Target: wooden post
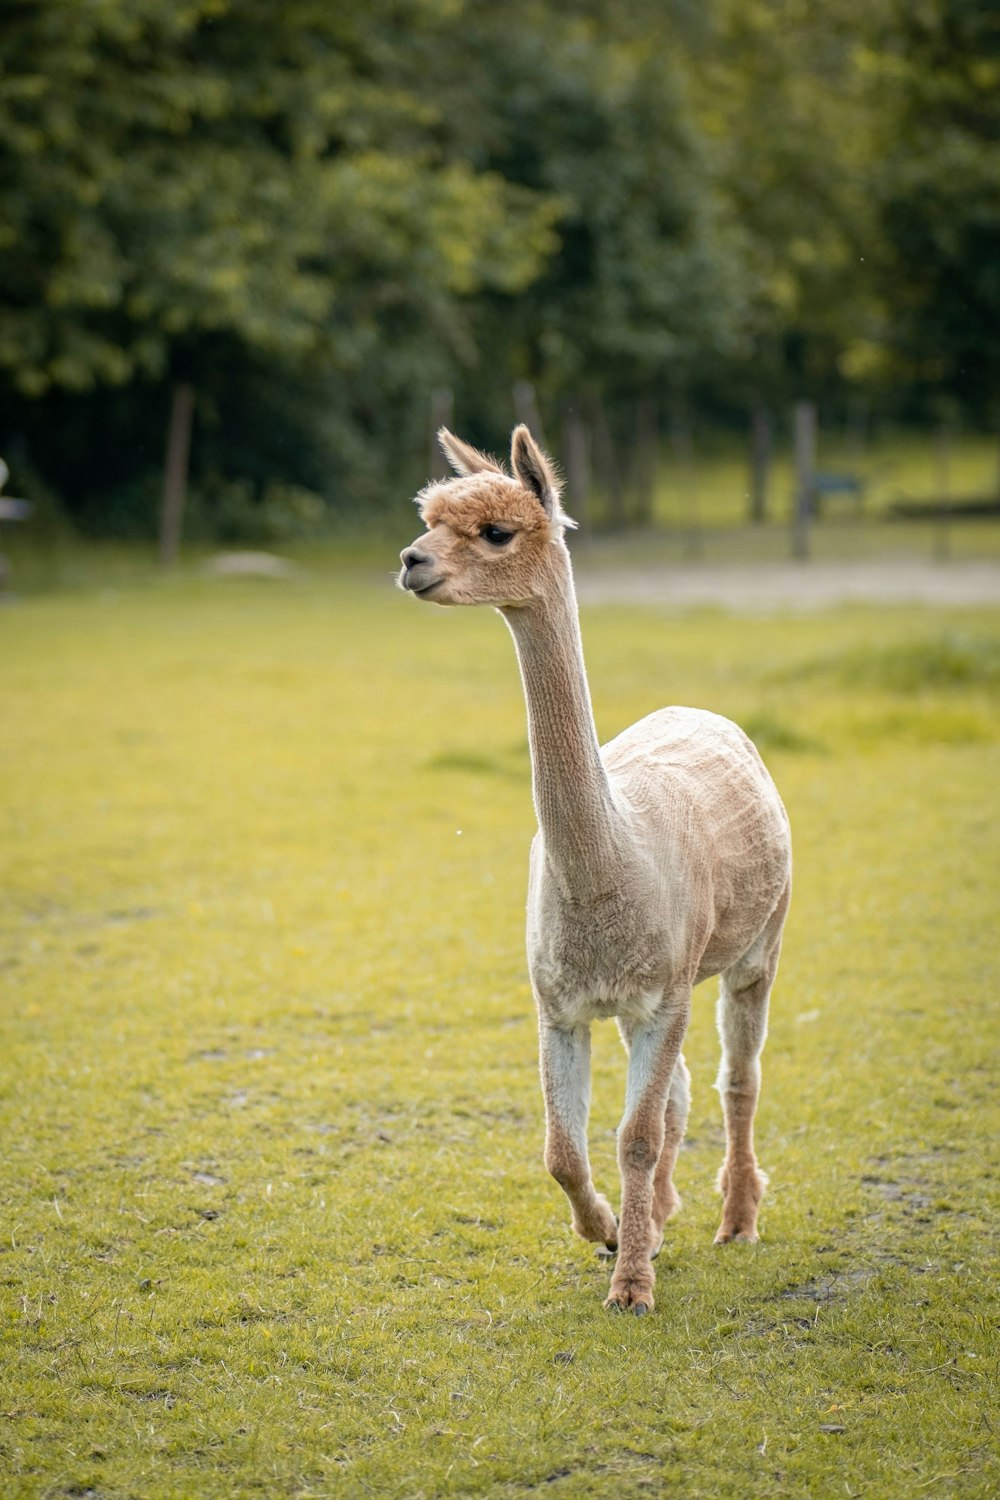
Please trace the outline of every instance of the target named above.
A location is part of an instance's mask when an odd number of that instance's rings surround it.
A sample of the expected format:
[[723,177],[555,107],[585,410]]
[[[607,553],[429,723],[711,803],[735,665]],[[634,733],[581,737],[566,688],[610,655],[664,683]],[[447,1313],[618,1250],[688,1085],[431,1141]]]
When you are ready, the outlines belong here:
[[580,410],[574,403],[565,408],[563,420],[563,452],[566,480],[566,496],[568,513],[577,522],[580,536],[583,541],[589,542],[591,535],[589,503],[589,472],[587,432]]
[[767,519],[767,494],[772,445],[772,430],[770,414],[765,407],[758,405],[753,409],[751,421],[750,488],[750,521],[754,524],[761,524]]
[[443,426],[452,429],[454,402],[452,388],[439,387],[432,390],[431,395],[429,455],[429,474],[432,479],[444,479],[451,471],[437,437],[439,429]]
[[190,447],[195,399],[194,388],[188,382],[177,382],[173,389],[167,437],[159,546],[159,559],[162,566],[171,568],[176,562],[181,544],[187,488]]
[[795,493],[792,532],[792,556],[803,561],[809,557],[809,533],[815,497],[815,468],[817,419],[815,403],[802,401],[795,404],[794,416]]

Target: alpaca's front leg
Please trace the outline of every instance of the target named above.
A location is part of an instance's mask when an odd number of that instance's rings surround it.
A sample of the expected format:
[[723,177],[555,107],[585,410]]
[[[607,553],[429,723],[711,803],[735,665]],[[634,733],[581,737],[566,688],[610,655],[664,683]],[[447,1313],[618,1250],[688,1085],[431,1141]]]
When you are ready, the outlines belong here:
[[[679,1151],[685,1135],[690,1105],[690,1074],[685,1063],[683,1054],[679,1052],[668,1094],[664,1120],[664,1139],[654,1174],[653,1187],[651,1232],[651,1253],[654,1258],[662,1247],[665,1223],[682,1204],[673,1182],[673,1173]],[[621,1017],[617,1023],[627,1052],[631,1047],[634,1024],[630,1018]]]
[[652,1262],[651,1224],[654,1212],[654,1177],[664,1144],[666,1105],[690,1014],[690,992],[666,998],[663,1008],[651,1022],[635,1025],[631,1033],[625,1112],[618,1134],[618,1153],[622,1179],[622,1209],[619,1230],[619,1252],[606,1307],[643,1313],[653,1308],[654,1272]]
[[591,1177],[587,1141],[590,1094],[590,1027],[582,1025],[567,1029],[560,1029],[540,1020],[540,1068],[546,1112],[545,1164],[548,1170],[564,1190],[571,1204],[573,1229],[584,1239],[604,1244],[611,1250],[617,1245],[617,1221],[607,1200],[596,1193]]

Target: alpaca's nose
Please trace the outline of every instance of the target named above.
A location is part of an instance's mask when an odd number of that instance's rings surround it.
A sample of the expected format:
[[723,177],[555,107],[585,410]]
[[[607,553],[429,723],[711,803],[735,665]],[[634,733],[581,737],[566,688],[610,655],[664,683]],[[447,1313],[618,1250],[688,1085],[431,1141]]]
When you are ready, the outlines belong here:
[[401,552],[400,557],[405,569],[409,569],[430,561],[429,556],[420,552],[416,547],[409,547]]

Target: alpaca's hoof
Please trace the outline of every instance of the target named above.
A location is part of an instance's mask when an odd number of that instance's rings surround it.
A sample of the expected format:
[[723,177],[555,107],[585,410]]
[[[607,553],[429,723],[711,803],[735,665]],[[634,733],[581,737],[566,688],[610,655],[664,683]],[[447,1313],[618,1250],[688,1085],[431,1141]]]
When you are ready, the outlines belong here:
[[621,1314],[630,1313],[637,1317],[645,1316],[651,1309],[652,1302],[648,1303],[641,1301],[632,1303],[612,1296],[607,1299],[604,1304],[605,1309],[614,1314]]
[[617,1255],[619,1246],[616,1234],[615,1237],[606,1239],[603,1244],[596,1245],[596,1253],[600,1258],[611,1259]]
[[745,1243],[750,1244],[758,1242],[759,1237],[756,1229],[744,1230],[737,1228],[729,1228],[725,1225],[720,1228],[715,1237],[714,1244],[719,1245],[734,1243]]
[[642,1316],[651,1311],[654,1305],[651,1275],[632,1278],[622,1278],[617,1281],[613,1278],[610,1293],[604,1304],[605,1308],[613,1312],[631,1312],[637,1316]]
[[724,1164],[719,1175],[719,1188],[724,1194],[725,1200],[720,1227],[715,1238],[716,1245],[734,1242],[755,1243],[758,1238],[758,1210],[768,1182],[767,1174],[755,1166],[735,1180],[732,1169]]
[[580,1217],[574,1212],[572,1223],[573,1232],[582,1238],[598,1245],[598,1254],[604,1254],[605,1250],[612,1253],[617,1253],[619,1221],[605,1199],[598,1197],[595,1211]]

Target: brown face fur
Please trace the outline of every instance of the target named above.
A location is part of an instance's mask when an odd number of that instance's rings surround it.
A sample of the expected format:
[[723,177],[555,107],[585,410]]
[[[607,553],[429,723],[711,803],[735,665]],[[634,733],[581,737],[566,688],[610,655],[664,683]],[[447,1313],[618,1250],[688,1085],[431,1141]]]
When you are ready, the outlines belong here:
[[[524,606],[545,592],[546,566],[553,544],[560,541],[565,517],[548,513],[557,506],[555,484],[550,468],[545,466],[543,493],[504,473],[498,465],[447,435],[443,443],[455,466],[464,470],[460,477],[428,486],[417,499],[427,531],[400,554],[403,566],[398,578],[399,586],[430,602],[445,605],[488,604],[499,608]],[[544,457],[533,444],[529,459],[545,465]],[[529,479],[537,478],[537,469],[530,468]],[[500,542],[497,532],[510,538]]]

